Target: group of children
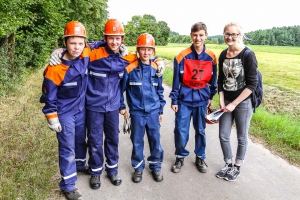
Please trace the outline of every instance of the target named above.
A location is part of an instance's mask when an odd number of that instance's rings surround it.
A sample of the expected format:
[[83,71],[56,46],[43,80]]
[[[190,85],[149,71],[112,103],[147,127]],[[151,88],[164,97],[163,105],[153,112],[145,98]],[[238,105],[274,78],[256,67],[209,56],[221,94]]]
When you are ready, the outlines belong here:
[[[49,65],[45,70],[40,102],[45,104],[43,111],[48,121],[49,127],[56,132],[59,146],[59,164],[61,176],[60,188],[68,199],[82,199],[82,195],[76,189],[77,172],[82,171],[91,175],[90,186],[93,190],[101,187],[100,177],[104,166],[111,183],[117,186],[121,184],[122,180],[118,174],[119,114],[126,114],[126,106],[124,102],[124,92],[126,92],[126,101],[131,118],[131,140],[133,145],[131,159],[131,163],[134,170],[131,181],[138,183],[142,181],[143,171],[146,165],[143,152],[144,148],[144,136],[146,131],[150,148],[150,155],[147,159],[154,180],[158,182],[163,181],[163,175],[161,171],[164,151],[160,143],[160,123],[163,119],[163,109],[166,103],[163,93],[164,92],[162,75],[164,70],[163,62],[155,57],[155,40],[151,34],[145,33],[139,36],[136,43],[136,54],[121,51],[125,33],[122,25],[117,19],[111,19],[105,24],[103,41],[95,42],[89,47],[86,43],[86,31],[83,25],[77,21],[71,21],[65,26],[64,41],[65,48],[56,66]],[[247,76],[247,69],[237,81],[240,87],[227,91],[228,80],[232,80],[231,71],[234,66],[226,67],[227,59],[235,58],[236,54],[230,55],[231,50],[238,54],[244,50],[242,39],[237,42],[233,31],[239,31],[238,36],[243,36],[240,27],[236,24],[228,25],[224,30],[224,38],[229,47],[227,51],[227,57],[220,69],[227,73],[220,73],[217,86],[217,59],[214,53],[205,47],[204,42],[208,35],[206,25],[199,21],[192,26],[190,35],[193,42],[191,46],[180,52],[174,59],[174,71],[172,89],[170,96],[172,101],[171,106],[175,113],[175,127],[174,131],[175,151],[175,162],[171,169],[173,173],[178,173],[184,164],[184,158],[190,154],[186,147],[189,137],[189,125],[192,117],[195,131],[195,165],[201,173],[207,172],[208,167],[205,161],[206,138],[205,134],[206,122],[206,111],[218,89],[220,96],[220,107],[224,109],[226,122],[222,122],[223,115],[220,120],[220,140],[226,166],[218,173],[216,177],[233,181],[239,174],[240,165],[244,158],[246,150],[248,128],[251,118],[250,111],[246,114],[238,109],[241,102],[246,102],[249,107],[249,96],[256,83],[253,79],[254,72]],[[244,139],[238,149],[236,164],[232,166],[232,154],[228,142],[232,124],[237,109],[240,118],[248,120],[248,124],[238,123],[244,133],[238,133],[238,137]],[[86,163],[86,156],[87,148],[89,153],[88,168]],[[254,55],[252,65],[254,69],[256,60]],[[252,82],[248,88],[248,77]],[[234,93],[236,100],[228,93]]]

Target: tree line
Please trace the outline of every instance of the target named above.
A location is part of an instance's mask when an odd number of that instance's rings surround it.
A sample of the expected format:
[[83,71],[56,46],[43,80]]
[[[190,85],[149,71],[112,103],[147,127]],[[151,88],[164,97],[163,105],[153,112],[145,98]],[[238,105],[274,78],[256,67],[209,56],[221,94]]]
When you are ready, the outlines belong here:
[[[0,67],[0,97],[5,95],[11,90],[18,88],[18,83],[22,83],[22,78],[29,72],[45,65],[48,60],[50,52],[54,49],[63,45],[62,39],[65,24],[72,20],[77,20],[83,23],[87,30],[88,40],[99,40],[103,39],[103,31],[104,25],[108,18],[107,4],[108,0],[91,0],[87,1],[81,0],[42,0],[38,1],[32,0],[1,0],[0,9],[0,58],[1,62]],[[166,45],[169,43],[191,43],[190,36],[179,35],[178,33],[171,31],[168,25],[165,21],[157,21],[153,15],[146,14],[142,16],[137,15],[133,16],[131,20],[124,25],[125,33],[125,44],[129,46],[134,46],[138,37],[141,33],[149,33],[153,35],[157,45]],[[292,27],[285,27],[254,31],[246,34],[251,40],[245,42],[251,44],[291,46],[300,46],[300,26],[294,26]],[[220,44],[224,43],[222,35],[209,37],[206,43]]]
[[[274,27],[271,29],[251,31],[252,32],[245,33],[246,37],[245,44],[258,45],[282,46],[300,46],[300,26],[287,26],[282,27]],[[170,32],[169,44],[170,43],[190,43],[192,42],[190,36],[182,35],[177,34],[179,33],[174,32]],[[214,36],[209,36],[207,40],[206,41],[207,44],[223,44],[224,42],[223,35],[218,35]]]

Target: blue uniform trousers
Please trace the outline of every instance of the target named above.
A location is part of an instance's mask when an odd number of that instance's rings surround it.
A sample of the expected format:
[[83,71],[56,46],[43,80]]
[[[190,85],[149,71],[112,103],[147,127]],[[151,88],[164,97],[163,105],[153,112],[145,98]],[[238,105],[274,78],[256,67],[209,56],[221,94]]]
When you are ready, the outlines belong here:
[[163,157],[164,151],[160,143],[160,132],[159,113],[151,114],[146,116],[136,115],[131,115],[131,139],[133,146],[131,161],[132,165],[136,171],[142,171],[145,167],[145,163],[143,151],[144,149],[144,136],[146,131],[148,139],[150,150],[150,155],[148,158],[149,166],[150,170],[156,171],[161,169],[161,165],[163,161]]
[[[94,176],[97,175],[101,175],[102,173],[104,159],[103,150],[103,139],[104,141],[104,152],[106,159],[105,170],[108,176],[111,176],[118,173],[118,165],[119,155],[118,151],[119,137],[119,110],[112,111],[108,112],[98,112],[87,110],[87,123],[88,135],[89,159],[88,164],[89,162],[89,170],[90,174]],[[105,138],[103,137],[103,133],[105,134]]]
[[76,166],[77,170],[80,170],[85,168],[86,164],[87,145],[86,138],[86,112],[84,108],[80,115],[76,115],[75,134],[75,154]]
[[205,152],[206,144],[206,140],[205,131],[206,123],[205,119],[206,115],[206,111],[207,105],[196,107],[190,107],[182,104],[178,104],[178,112],[176,112],[175,125],[174,133],[175,139],[175,153],[176,157],[180,157],[182,158],[188,156],[190,152],[186,148],[187,143],[189,139],[189,135],[190,121],[193,116],[193,124],[195,131],[195,148],[194,152],[196,156],[202,159],[206,158]]
[[75,142],[82,144],[83,149],[80,149],[81,145],[77,146],[76,152],[86,152],[85,137],[83,142],[78,141],[78,138],[83,138],[87,132],[82,131],[86,127],[80,127],[84,124],[85,118],[85,112],[84,110],[76,114],[68,117],[64,117],[59,119],[63,130],[59,133],[57,133],[57,137],[59,146],[59,164],[60,172],[62,179],[60,182],[60,189],[67,192],[75,189],[75,183],[77,180],[76,166],[75,155]]

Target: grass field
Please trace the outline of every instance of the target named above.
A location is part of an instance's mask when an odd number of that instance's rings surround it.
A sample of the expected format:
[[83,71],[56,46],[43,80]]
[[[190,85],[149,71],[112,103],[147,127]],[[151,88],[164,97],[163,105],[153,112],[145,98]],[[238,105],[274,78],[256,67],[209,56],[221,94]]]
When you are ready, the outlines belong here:
[[[53,195],[58,194],[59,189],[57,186],[60,177],[58,173],[57,143],[56,134],[50,130],[47,126],[46,120],[41,111],[42,106],[39,102],[41,91],[42,75],[43,71],[40,70],[27,77],[27,81],[16,94],[0,99],[0,153],[1,157],[0,162],[0,199],[6,200],[45,199],[50,200],[58,198],[55,196],[49,196],[49,194]],[[259,64],[259,68],[263,75],[264,91],[264,102],[257,110],[252,119],[250,131],[251,135],[255,141],[261,142],[272,151],[297,166],[300,166],[300,120],[299,116],[300,112],[299,104],[300,100],[300,75],[300,47],[280,47],[258,46],[249,46],[256,53]],[[181,50],[189,46],[189,44],[171,44],[165,47],[157,47],[156,51],[158,56],[165,58],[165,63],[167,69],[164,75],[164,79],[165,83],[171,85],[172,81],[172,65],[174,56],[178,54]],[[218,55],[225,47],[225,45],[206,45]],[[218,97],[217,94],[213,106],[218,105],[217,101]],[[128,47],[131,51],[135,51],[135,47]]]

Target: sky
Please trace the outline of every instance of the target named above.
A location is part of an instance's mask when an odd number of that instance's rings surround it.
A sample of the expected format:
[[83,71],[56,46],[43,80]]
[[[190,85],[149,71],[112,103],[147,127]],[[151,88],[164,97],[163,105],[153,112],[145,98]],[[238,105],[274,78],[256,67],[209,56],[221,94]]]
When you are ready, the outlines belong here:
[[191,27],[195,22],[204,22],[207,26],[209,36],[222,35],[224,26],[231,21],[238,22],[245,33],[262,29],[270,29],[274,27],[278,27],[300,25],[300,6],[298,6],[298,0],[215,0],[140,0],[108,0],[108,6],[109,18],[115,18],[125,24],[133,18],[131,16],[148,14],[153,15],[157,21],[165,21],[171,30],[180,34],[181,35],[189,35]]

